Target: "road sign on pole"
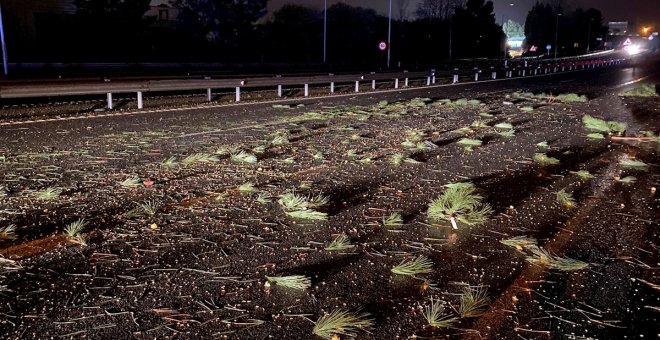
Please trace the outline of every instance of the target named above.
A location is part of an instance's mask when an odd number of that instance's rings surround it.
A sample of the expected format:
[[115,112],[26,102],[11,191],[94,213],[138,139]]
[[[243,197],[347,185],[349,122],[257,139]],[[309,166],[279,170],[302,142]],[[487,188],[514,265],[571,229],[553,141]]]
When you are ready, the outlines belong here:
[[385,51],[387,48],[387,43],[385,42],[380,42],[378,46],[378,47],[381,51]]

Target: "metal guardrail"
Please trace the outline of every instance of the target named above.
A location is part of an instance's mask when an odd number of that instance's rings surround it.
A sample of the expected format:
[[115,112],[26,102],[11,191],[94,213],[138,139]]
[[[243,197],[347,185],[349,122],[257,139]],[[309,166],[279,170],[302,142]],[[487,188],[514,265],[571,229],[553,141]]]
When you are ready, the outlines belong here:
[[570,71],[621,64],[626,59],[595,59],[585,60],[579,57],[568,59],[544,61],[540,60],[535,64],[525,60],[507,66],[466,69],[438,72],[434,70],[414,72],[400,72],[336,75],[331,74],[310,76],[285,76],[226,79],[214,79],[208,78],[200,79],[112,80],[65,82],[55,80],[47,82],[31,83],[8,83],[0,85],[0,99],[33,98],[59,96],[107,95],[107,108],[113,109],[112,95],[119,93],[137,93],[137,109],[143,109],[142,93],[147,92],[166,92],[206,90],[208,102],[212,100],[212,89],[235,89],[237,102],[241,100],[241,88],[277,88],[277,95],[281,98],[283,86],[303,86],[305,97],[309,96],[309,85],[329,84],[330,93],[334,92],[336,84],[355,83],[355,92],[359,92],[361,82],[371,82],[373,90],[377,87],[375,82],[392,81],[395,89],[400,87],[400,80],[404,80],[402,86],[409,87],[409,80],[425,80],[427,85],[436,84],[436,77],[446,77],[453,83],[458,83],[461,78],[467,76],[476,81],[487,79],[495,79],[499,76],[509,78]]

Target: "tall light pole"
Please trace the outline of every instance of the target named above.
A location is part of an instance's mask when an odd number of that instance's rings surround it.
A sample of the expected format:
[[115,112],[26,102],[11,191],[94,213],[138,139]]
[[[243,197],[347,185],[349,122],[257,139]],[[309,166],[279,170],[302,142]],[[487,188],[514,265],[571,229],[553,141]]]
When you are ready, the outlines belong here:
[[555,43],[554,58],[557,59],[558,47],[558,27],[559,19],[562,15],[561,13],[557,13],[556,18],[556,22],[555,39]]
[[[506,32],[504,31],[504,27],[507,22],[505,16],[503,16],[502,21],[503,19],[502,26],[505,35],[504,48],[504,54],[505,66],[506,66],[508,54],[507,52],[508,48],[508,36]],[[516,4],[510,2],[509,6],[512,7]]]
[[389,0],[389,11],[388,28],[388,32],[387,61],[387,68],[391,67],[390,66],[391,46],[391,28],[392,22],[391,24],[392,14],[392,0]]
[[8,68],[7,53],[5,41],[4,30],[3,22],[2,17],[2,13],[1,4],[0,6],[0,42],[2,46],[3,67],[4,75],[8,75]]
[[323,37],[323,63],[326,64],[327,40],[327,36],[326,38],[327,30],[327,0],[324,0],[324,18]]
[[590,44],[591,30],[592,26],[593,18],[590,18],[589,21],[588,33],[587,46],[587,53],[591,52],[590,51]]

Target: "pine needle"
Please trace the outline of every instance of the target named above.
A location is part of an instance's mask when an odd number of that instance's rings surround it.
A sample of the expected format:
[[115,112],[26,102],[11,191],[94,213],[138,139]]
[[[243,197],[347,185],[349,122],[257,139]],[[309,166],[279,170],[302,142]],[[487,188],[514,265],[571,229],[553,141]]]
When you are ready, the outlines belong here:
[[8,240],[12,240],[17,238],[16,233],[16,229],[15,225],[11,224],[10,225],[0,228],[0,239]]
[[401,165],[406,157],[402,154],[401,153],[397,153],[390,156],[389,159],[390,164],[397,165]]
[[429,326],[436,328],[445,328],[450,326],[459,320],[457,318],[452,316],[445,313],[445,305],[443,301],[435,300],[431,299],[430,305],[425,307],[424,316]]
[[242,184],[237,188],[239,192],[244,193],[248,193],[256,191],[256,189],[253,183],[251,182],[247,182]]
[[285,287],[293,289],[303,290],[307,289],[311,287],[311,281],[308,277],[300,275],[294,275],[290,276],[272,277],[266,276],[269,283],[282,287]]
[[161,166],[165,168],[173,168],[177,166],[178,164],[175,157],[170,157],[161,163]]
[[497,132],[498,135],[505,138],[510,138],[515,136],[515,130],[505,130],[507,131],[503,131]]
[[309,210],[306,210],[286,212],[287,215],[291,217],[296,219],[311,220],[327,220],[327,214],[322,212],[314,211],[316,210],[307,209]]
[[559,204],[567,209],[571,209],[575,207],[576,206],[576,202],[572,194],[567,192],[562,189],[556,194],[556,199]]
[[534,265],[545,266],[549,268],[562,271],[574,271],[583,269],[589,267],[588,263],[569,258],[557,256],[542,248],[533,246],[529,248],[532,254],[525,259]]
[[156,201],[150,200],[152,201],[148,201],[139,204],[140,209],[142,213],[148,216],[152,216],[155,215],[160,206]]
[[535,153],[533,158],[536,163],[542,167],[552,165],[556,165],[560,163],[560,161],[556,158],[547,156],[545,153]]
[[325,314],[318,319],[315,324],[312,333],[324,339],[335,339],[342,335],[348,338],[352,338],[356,337],[359,330],[367,330],[373,326],[373,321],[369,317],[369,313],[362,313],[358,314],[339,309],[340,310],[335,310],[328,314]]
[[65,227],[65,232],[69,237],[73,238],[77,235],[86,227],[87,223],[84,219],[80,219],[76,221],[69,224]]
[[499,242],[510,247],[516,248],[517,250],[521,251],[528,247],[537,245],[537,240],[533,238],[526,236],[515,236],[517,237],[512,237],[508,239],[499,240],[501,241]]
[[637,180],[637,178],[633,176],[627,176],[616,180],[618,181],[625,184],[632,184],[636,182]]
[[350,240],[347,235],[343,234],[340,234],[332,241],[325,247],[325,250],[330,251],[343,251],[353,249],[355,246],[350,243]]
[[592,139],[597,139],[597,140],[601,139],[605,139],[605,136],[603,134],[599,133],[589,133],[591,134],[587,134],[586,137]]
[[39,200],[53,200],[58,199],[60,195],[62,190],[56,188],[50,187],[40,191],[38,191],[34,193],[35,198]]
[[399,264],[393,267],[391,271],[396,274],[410,276],[414,276],[419,274],[423,274],[431,272],[433,268],[433,262],[429,259],[423,255],[420,256],[412,260],[404,260]]
[[142,182],[139,178],[135,177],[131,178],[129,178],[119,183],[122,187],[131,188],[133,188],[139,186]]
[[257,159],[255,155],[242,151],[237,152],[239,153],[232,153],[230,156],[231,161],[235,162],[236,163],[244,163],[253,164],[257,162]]
[[488,204],[482,203],[483,197],[477,194],[474,185],[470,183],[454,183],[446,186],[446,190],[441,196],[430,203],[427,214],[430,220],[438,220],[443,219],[449,221],[458,220],[468,225],[478,225],[484,223],[487,219],[492,210]]
[[589,180],[594,178],[594,177],[589,171],[585,170],[581,170],[576,172],[570,172],[578,176],[580,179],[585,180]]
[[536,144],[538,147],[544,148],[548,148],[549,146],[548,142],[544,141],[540,142]]
[[484,143],[481,140],[477,139],[461,138],[457,143],[464,146],[469,146],[471,147],[476,146],[480,146]]
[[644,171],[648,171],[649,165],[646,163],[642,161],[629,159],[624,159],[619,162],[619,165],[624,168],[633,169]]
[[481,286],[475,288],[469,287],[465,287],[460,297],[460,301],[459,314],[464,318],[469,318],[481,316],[485,313],[489,303],[489,299],[486,288]]
[[403,219],[400,213],[396,212],[394,212],[389,215],[383,218],[382,222],[384,227],[397,227],[402,225],[403,223]]
[[215,156],[210,154],[202,153],[195,153],[184,158],[181,162],[185,165],[191,165],[199,163],[214,163],[219,161],[219,159]]
[[513,125],[509,123],[499,123],[494,126],[495,128],[504,129],[513,129]]

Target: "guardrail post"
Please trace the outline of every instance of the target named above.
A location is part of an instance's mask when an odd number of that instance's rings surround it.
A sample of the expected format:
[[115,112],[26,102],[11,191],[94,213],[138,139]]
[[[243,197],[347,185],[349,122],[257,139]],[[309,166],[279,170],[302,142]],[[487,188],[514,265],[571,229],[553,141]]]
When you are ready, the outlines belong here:
[[458,73],[459,69],[458,68],[454,68],[453,81],[451,81],[455,84],[459,82],[459,77]]
[[431,84],[436,84],[436,71],[435,69],[431,69]]
[[359,92],[359,80],[358,80],[356,81],[355,82],[355,92]]
[[477,67],[474,67],[474,80],[476,83],[479,79],[479,71]]
[[376,80],[374,79],[372,79],[372,90],[375,90],[376,88]]
[[404,86],[407,87],[409,86],[409,78],[405,78],[404,82]]
[[137,93],[137,108],[139,109],[143,109],[143,100],[142,93],[143,92],[139,91]]
[[309,95],[309,86],[308,84],[304,84],[304,97],[308,97]]
[[565,65],[562,65],[562,67],[561,72],[565,72]]
[[282,85],[277,85],[277,95],[278,97],[282,97]]
[[494,67],[491,67],[491,77],[493,80],[497,79],[497,74]]
[[426,86],[427,84],[427,86],[431,85],[431,77],[429,76],[427,76]]
[[235,100],[236,102],[240,102],[241,98],[240,100],[240,86],[237,86],[236,89],[236,93]]
[[111,110],[112,108],[113,110],[113,106],[112,93],[107,93],[107,108]]
[[207,101],[210,102],[212,101],[212,90],[211,88],[207,88]]
[[334,82],[331,82],[330,85],[330,93],[334,93],[335,89],[334,91]]
[[555,64],[553,73],[556,73],[558,70],[558,68]]
[[397,78],[395,79],[394,88],[397,89],[399,88],[399,79]]
[[522,76],[525,77],[526,75],[526,68],[523,68],[522,71]]

